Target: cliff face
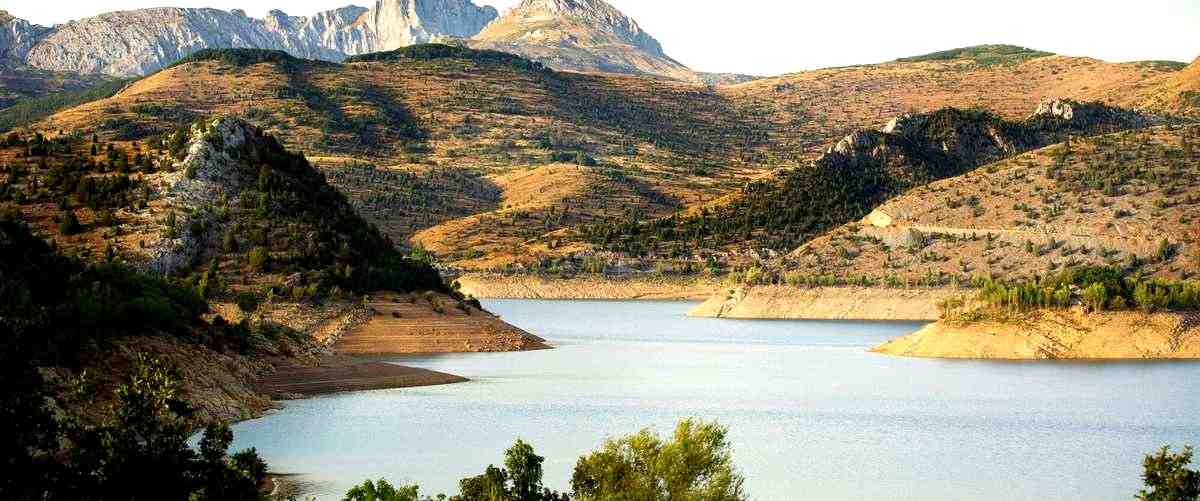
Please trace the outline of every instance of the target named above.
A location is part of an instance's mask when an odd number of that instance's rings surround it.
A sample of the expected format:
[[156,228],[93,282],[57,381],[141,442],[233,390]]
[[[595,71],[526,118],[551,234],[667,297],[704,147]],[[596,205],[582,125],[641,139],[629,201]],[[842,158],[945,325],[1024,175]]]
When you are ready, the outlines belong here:
[[159,8],[112,12],[50,28],[37,27],[18,19],[9,19],[0,35],[0,54],[40,69],[120,76],[134,76],[150,73],[201,49],[210,48],[255,48],[283,50],[297,57],[338,61],[350,55],[387,50],[430,41],[443,36],[470,37],[498,16],[494,8],[477,6],[469,0],[378,0],[371,9],[352,6],[324,12],[308,17],[297,17],[275,10],[262,19],[248,17],[242,10]]
[[350,6],[305,17],[290,16],[276,9],[262,19],[249,17],[241,10],[227,11],[204,8],[158,8],[112,12],[47,29],[4,14],[0,16],[0,59],[46,70],[117,76],[136,76],[150,73],[205,48],[252,48],[281,50],[300,58],[340,61],[352,55],[393,50],[410,45],[453,39],[470,40],[471,45],[519,54],[560,70],[650,74],[691,81],[701,81],[693,72],[665,55],[661,45],[632,19],[601,0],[526,0],[501,17],[494,7],[477,5],[471,0],[376,0],[370,8]]
[[51,29],[29,23],[24,20],[15,18],[5,11],[0,10],[0,63],[9,62],[22,62],[24,55],[28,53],[36,41]]

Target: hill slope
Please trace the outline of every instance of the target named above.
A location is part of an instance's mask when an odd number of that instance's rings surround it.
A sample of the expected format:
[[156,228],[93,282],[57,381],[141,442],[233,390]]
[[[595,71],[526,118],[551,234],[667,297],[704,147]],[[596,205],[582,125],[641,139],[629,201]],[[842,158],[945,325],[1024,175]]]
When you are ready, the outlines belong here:
[[[470,270],[528,266],[547,259],[586,257],[596,246],[559,233],[586,224],[656,218],[736,202],[745,183],[813,161],[833,142],[864,126],[880,126],[907,110],[925,112],[951,105],[992,109],[1004,120],[1024,119],[1038,96],[1089,97],[1141,86],[1174,70],[1056,56],[983,67],[969,60],[898,63],[816,71],[719,88],[631,76],[558,73],[514,56],[433,44],[359,58],[345,65],[308,61],[260,51],[210,51],[143,80],[110,99],[67,110],[36,126],[47,131],[98,131],[102,137],[150,138],[194,117],[221,114],[242,116],[274,132],[288,147],[305,152],[370,220],[398,242],[409,242],[416,234],[446,262]],[[582,175],[543,193],[511,183],[523,172],[535,177],[559,175],[554,165],[579,170]],[[743,247],[761,252],[760,242],[745,238]],[[628,256],[599,257],[615,265]],[[637,266],[653,270],[654,260]],[[671,263],[696,256],[680,254]],[[606,192],[623,194],[609,201]]]
[[[852,296],[841,318],[897,319],[885,300],[905,288],[912,304],[925,306],[923,319],[938,319],[936,304],[950,295],[973,295],[954,288],[971,286],[979,277],[1010,283],[1025,283],[1069,269],[1088,266],[1114,266],[1128,275],[1188,280],[1200,276],[1200,160],[1200,126],[1166,126],[1081,138],[990,164],[971,172],[916,188],[877,207],[863,220],[840,226],[761,268],[754,268],[735,277],[749,286],[713,298],[694,314],[711,316],[737,313],[760,318],[812,318],[833,297]],[[832,287],[816,297],[806,291],[813,287]]]
[[1006,121],[989,113],[948,108],[925,114],[908,114],[893,120],[881,130],[863,129],[846,136],[810,166],[793,168],[768,181],[752,183],[728,203],[705,208],[698,213],[678,215],[648,223],[634,220],[583,228],[582,238],[609,250],[638,255],[678,254],[682,248],[718,250],[749,242],[755,246],[784,252],[841,224],[864,217],[876,204],[905,191],[944,178],[959,175],[986,163],[1055,142],[1072,134],[1087,134],[1144,127],[1153,121],[1139,114],[1098,104],[1085,104],[1069,101],[1044,102],[1036,112],[1021,122]]

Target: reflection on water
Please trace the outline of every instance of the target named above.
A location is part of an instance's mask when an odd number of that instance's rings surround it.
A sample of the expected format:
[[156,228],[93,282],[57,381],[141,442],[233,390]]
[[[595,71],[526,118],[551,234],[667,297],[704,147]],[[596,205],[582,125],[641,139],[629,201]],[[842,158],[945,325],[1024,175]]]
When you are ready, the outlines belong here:
[[684,318],[689,303],[493,301],[485,305],[509,321],[550,340],[558,349],[531,353],[406,357],[396,362],[467,376],[471,383],[441,387],[356,393],[291,403],[266,418],[236,425],[236,447],[257,447],[275,471],[299,472],[323,499],[337,499],[352,485],[370,477],[422,484],[424,493],[454,492],[459,478],[478,474],[520,436],[546,457],[547,486],[567,490],[574,460],[609,437],[649,426],[665,432],[684,416],[718,420],[730,427],[736,457],[753,499],[903,499],[910,500],[1129,499],[1138,488],[1141,456],[1165,444],[1200,443],[1200,363],[1069,364],[920,360],[895,358],[866,353],[868,347],[919,328],[911,323],[740,321]]

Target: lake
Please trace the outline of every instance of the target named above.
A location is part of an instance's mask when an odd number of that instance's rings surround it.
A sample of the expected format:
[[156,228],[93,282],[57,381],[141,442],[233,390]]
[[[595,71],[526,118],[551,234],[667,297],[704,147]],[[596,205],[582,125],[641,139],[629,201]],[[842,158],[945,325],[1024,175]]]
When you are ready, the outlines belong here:
[[746,321],[685,318],[691,302],[485,301],[485,306],[510,322],[548,339],[557,349],[542,352],[406,357],[395,362],[466,376],[474,381],[452,386],[354,393],[294,402],[264,418],[235,425],[235,448],[256,447],[276,472],[295,472],[319,499],[337,499],[354,484],[368,478],[386,478],[395,483],[420,483],[423,494],[455,493],[458,479],[480,473],[489,464],[502,464],[502,452],[520,436],[545,457],[546,486],[566,491],[576,458],[599,447],[605,437],[633,433],[646,426],[668,434],[682,417],[716,420],[729,427],[736,463],[744,475],[751,499],[896,500],[1129,500],[1139,490],[1142,456],[1166,444],[1200,444],[1200,363],[1032,363],[903,359],[867,353],[868,348],[921,327],[913,323]]

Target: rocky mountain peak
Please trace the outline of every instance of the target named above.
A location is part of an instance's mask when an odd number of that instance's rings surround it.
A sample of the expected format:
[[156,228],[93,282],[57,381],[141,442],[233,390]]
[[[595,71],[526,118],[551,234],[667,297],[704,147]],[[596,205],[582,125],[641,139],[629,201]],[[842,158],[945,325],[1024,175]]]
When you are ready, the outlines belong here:
[[664,56],[661,44],[642,29],[637,22],[603,0],[525,0],[508,11],[499,19],[481,33],[479,37],[485,39],[505,34],[510,38],[545,38],[555,36],[571,36],[580,37],[580,33],[571,33],[572,29],[583,29],[613,36],[617,41],[631,44],[658,56]]
[[498,17],[496,9],[490,6],[478,6],[470,0],[377,0],[364,19],[365,23],[378,37],[377,50],[391,50],[418,43],[425,43],[442,36],[467,38],[473,36]]

